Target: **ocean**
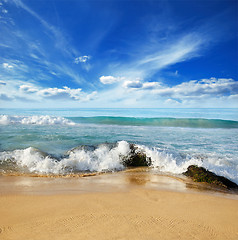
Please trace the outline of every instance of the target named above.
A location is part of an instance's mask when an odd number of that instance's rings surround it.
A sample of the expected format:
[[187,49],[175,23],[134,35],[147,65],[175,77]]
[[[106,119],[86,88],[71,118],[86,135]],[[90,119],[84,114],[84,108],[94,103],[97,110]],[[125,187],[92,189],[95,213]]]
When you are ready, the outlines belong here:
[[53,175],[62,175],[93,172],[112,172],[124,170],[122,159],[130,155],[130,144],[132,143],[150,159],[152,164],[149,170],[171,175],[178,175],[186,171],[188,166],[194,164],[202,166],[215,173],[226,177],[238,184],[238,109],[108,109],[72,109],[0,109],[0,174],[22,173],[26,174]]

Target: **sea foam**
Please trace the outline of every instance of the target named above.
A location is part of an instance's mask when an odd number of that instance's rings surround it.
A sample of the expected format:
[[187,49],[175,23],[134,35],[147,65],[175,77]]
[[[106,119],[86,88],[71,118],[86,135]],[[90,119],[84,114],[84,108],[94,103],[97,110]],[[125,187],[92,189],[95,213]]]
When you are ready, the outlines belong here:
[[24,149],[5,152],[0,153],[0,164],[4,164],[4,162],[10,162],[15,164],[22,170],[26,169],[27,171],[31,172],[47,174],[65,174],[81,172],[88,171],[93,172],[97,172],[118,170],[122,170],[124,167],[121,162],[121,157],[129,154],[130,149],[128,143],[124,141],[120,141],[112,149],[108,144],[103,144],[99,146],[94,150],[90,151],[83,149],[76,149],[69,151],[66,156],[59,159],[54,158],[36,149],[31,147]]
[[29,124],[40,125],[73,125],[71,126],[78,125],[72,121],[69,120],[62,117],[54,117],[46,115],[42,116],[14,116],[4,115],[0,115],[0,123],[1,125],[18,124],[24,124],[31,125]]
[[[102,144],[91,148],[86,146],[80,146],[69,151],[63,156],[59,158],[56,158],[35,148],[31,147],[25,149],[1,152],[0,155],[0,165],[1,169],[7,171],[9,164],[14,165],[16,171],[44,174],[58,174],[62,175],[81,172],[96,172],[119,171],[125,169],[122,159],[129,157],[131,153],[130,144],[125,141],[120,141],[115,144]],[[186,171],[189,165],[194,165],[202,166],[215,173],[226,177],[237,183],[238,183],[237,166],[234,166],[209,155],[204,161],[204,156],[182,155],[176,152],[171,151],[158,148],[151,148],[141,145],[135,145],[138,150],[146,154],[146,157],[151,160],[151,168],[169,174],[180,174]]]

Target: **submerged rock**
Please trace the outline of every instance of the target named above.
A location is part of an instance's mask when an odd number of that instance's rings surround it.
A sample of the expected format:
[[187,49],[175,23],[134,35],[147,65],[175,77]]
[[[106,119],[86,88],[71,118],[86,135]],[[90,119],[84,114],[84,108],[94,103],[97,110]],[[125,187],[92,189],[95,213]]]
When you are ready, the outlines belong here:
[[127,156],[122,158],[122,162],[124,166],[129,167],[133,167],[150,166],[151,164],[151,159],[147,157],[145,153],[140,149],[133,144],[130,144],[130,154]]
[[219,176],[209,171],[202,167],[199,167],[195,165],[192,165],[188,167],[187,171],[183,173],[186,176],[191,177],[194,182],[203,182],[207,183],[228,189],[238,189],[238,185],[237,184],[222,176]]

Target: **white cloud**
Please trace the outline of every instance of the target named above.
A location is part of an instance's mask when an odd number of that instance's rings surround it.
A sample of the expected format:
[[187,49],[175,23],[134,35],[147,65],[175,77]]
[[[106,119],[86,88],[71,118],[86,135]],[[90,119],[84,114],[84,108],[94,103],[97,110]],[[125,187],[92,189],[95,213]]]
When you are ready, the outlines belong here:
[[165,102],[165,104],[172,105],[178,105],[181,104],[177,101],[173,99],[167,99]]
[[130,81],[126,81],[123,83],[123,87],[125,88],[138,89],[151,90],[161,88],[161,83],[157,82],[146,82],[142,83],[141,80],[128,80]]
[[82,56],[75,58],[74,63],[78,64],[81,63],[85,63],[92,57],[90,56],[84,55],[86,56]]
[[140,82],[142,81],[136,80],[134,81],[126,81],[123,83],[123,87],[126,88],[134,88],[132,89],[136,88],[134,89],[141,88],[143,87],[143,84]]
[[[211,79],[193,80],[172,86],[167,86],[166,84],[159,82],[143,82],[139,80],[131,81],[126,81],[121,85],[121,89],[120,96],[117,97],[121,104],[129,102],[133,99],[135,100],[132,107],[138,106],[142,106],[146,107],[150,106],[175,107],[237,107],[238,105],[237,101],[238,91],[238,82],[233,79],[229,78],[209,78]],[[111,96],[116,96],[116,92],[120,92],[115,89]],[[117,90],[119,87],[117,85]],[[110,99],[110,96],[107,97]],[[109,102],[112,100],[108,100]]]
[[89,102],[97,98],[97,91],[88,92],[84,92],[81,88],[72,88],[65,86],[61,88],[56,87],[52,88],[45,88],[40,86],[33,81],[29,82],[13,79],[7,81],[7,87],[5,81],[0,81],[0,100],[11,101],[16,104],[16,102],[20,103],[24,102],[28,102],[30,104],[34,103],[40,106],[44,105],[50,102],[51,105],[54,100],[56,106],[62,106],[59,104],[69,104],[69,101],[76,106],[77,102],[83,103]]
[[8,63],[3,63],[2,65],[4,69],[13,69],[13,65],[12,65]]
[[85,92],[80,88],[61,87],[49,88],[45,88],[38,85],[32,81],[6,80],[7,85],[6,86],[2,80],[0,83],[0,90],[1,100],[5,100],[2,104],[8,104],[12,102],[11,104],[18,102],[19,106],[22,101],[34,102],[40,106],[43,104],[54,103],[54,106],[67,106],[70,101],[71,106],[77,107],[79,102],[82,106],[93,107],[103,107],[151,107],[155,106],[160,107],[238,107],[238,82],[232,79],[218,78],[210,78],[212,79],[193,80],[172,86],[168,86],[162,83],[152,82],[142,82],[142,80],[126,81],[128,87],[141,87],[139,88],[125,88],[124,84],[119,84],[114,88],[110,88],[101,92]]
[[87,93],[83,92],[81,88],[73,89],[70,88],[66,86],[62,88],[48,88],[42,89],[37,92],[37,95],[43,97],[43,98],[58,99],[71,99],[82,102],[89,101],[93,100],[97,94],[97,92],[95,91],[91,93]]
[[182,99],[193,97],[194,98],[198,98],[206,96],[212,96],[219,97],[227,95],[227,96],[237,94],[238,92],[238,82],[230,78],[229,79],[221,78],[209,78],[211,79],[193,80],[192,80],[188,82],[184,82],[180,84],[170,87],[162,86],[161,84],[161,88],[156,89],[151,92],[154,94],[163,97],[172,97]]
[[14,60],[4,59],[9,61],[7,62],[2,63],[2,67],[6,70],[8,71],[7,75],[8,77],[10,73],[14,75],[15,73],[18,77],[22,74],[29,72],[29,67],[23,62],[18,60]]
[[[120,94],[124,96],[124,100],[133,98],[137,100],[137,104],[148,103],[156,102],[162,104],[161,106],[166,107],[172,106],[176,107],[180,106],[199,107],[203,106],[218,107],[222,106],[225,107],[233,107],[238,105],[234,103],[237,99],[238,93],[238,82],[233,79],[229,78],[209,78],[211,79],[193,80],[175,85],[170,87],[163,83],[155,82],[146,82],[142,83],[141,81],[125,81],[121,87],[132,90]],[[219,102],[219,105],[216,104]]]
[[120,81],[124,79],[123,77],[116,77],[118,78],[111,76],[101,76],[100,78],[100,82],[104,84],[112,84]]
[[161,87],[161,84],[158,82],[147,82],[143,83],[143,84],[142,88],[145,89],[155,89]]
[[193,80],[186,82],[170,87],[169,87],[164,84],[157,82],[146,82],[142,83],[139,81],[125,81],[122,87],[129,88],[133,88],[138,91],[146,90],[147,91],[151,90],[151,94],[163,97],[175,98],[198,97],[207,95],[208,96],[226,96],[233,95],[238,93],[238,82],[233,79],[229,78],[209,78],[211,79]]
[[236,100],[237,102],[237,107],[238,105],[238,94],[234,94],[236,95],[232,95],[228,96],[228,99],[231,100]]
[[83,102],[86,102],[91,101],[95,99],[98,93],[97,91],[93,91],[92,93],[88,94],[84,94],[81,98],[80,100]]
[[38,89],[37,95],[38,95],[45,98],[59,99],[60,98],[70,98],[76,100],[80,100],[81,96],[81,93],[82,89],[80,88],[76,89],[72,89],[68,87],[64,86],[66,87],[60,88],[47,88],[39,90]]
[[81,88],[73,89],[66,86],[62,88],[42,88],[32,85],[31,85],[24,84],[19,87],[21,93],[28,94],[26,95],[30,94],[41,99],[64,99],[69,100],[69,99],[77,101],[89,101],[95,98],[97,94],[97,92],[95,91],[91,93],[87,93],[83,92]]
[[28,93],[34,93],[39,91],[36,87],[29,85],[22,85],[18,88],[20,88],[20,91]]

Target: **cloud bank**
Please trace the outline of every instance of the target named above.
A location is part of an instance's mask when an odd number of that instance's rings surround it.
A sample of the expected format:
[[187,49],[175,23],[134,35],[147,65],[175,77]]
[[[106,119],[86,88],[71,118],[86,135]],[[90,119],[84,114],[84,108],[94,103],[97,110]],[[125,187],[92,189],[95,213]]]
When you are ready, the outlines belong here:
[[233,95],[238,93],[238,82],[231,78],[215,78],[213,77],[209,79],[193,80],[186,82],[170,87],[169,87],[164,84],[157,82],[144,82],[144,83],[137,81],[129,81],[124,82],[123,87],[127,88],[131,88],[137,90],[150,90],[151,94],[157,96],[173,98],[177,98],[196,97],[213,96],[220,97],[225,95],[226,96]]
[[28,100],[29,101],[33,100],[34,101],[52,100],[59,100],[74,101],[83,102],[90,101],[96,97],[98,91],[94,91],[89,93],[84,92],[81,88],[70,88],[66,86],[62,88],[43,88],[32,83],[31,84],[21,81],[18,82],[14,81],[9,81],[7,83],[3,82],[0,82],[0,86],[3,85],[0,88],[1,99],[5,101],[16,100],[24,101]]

